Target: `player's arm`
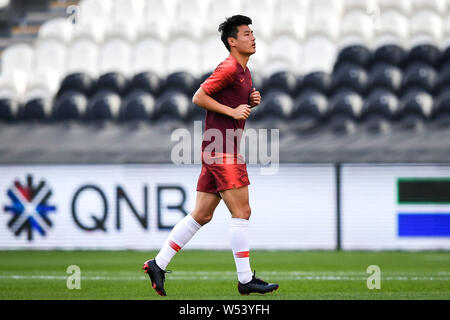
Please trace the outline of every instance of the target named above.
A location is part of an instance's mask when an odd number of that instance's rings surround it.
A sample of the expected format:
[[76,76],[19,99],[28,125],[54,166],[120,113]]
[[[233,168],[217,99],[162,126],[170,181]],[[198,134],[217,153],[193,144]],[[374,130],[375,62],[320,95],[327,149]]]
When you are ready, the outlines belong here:
[[236,108],[232,108],[220,103],[213,98],[209,95],[207,93],[201,86],[193,96],[192,102],[198,106],[214,112],[220,113],[233,118],[239,120],[247,119],[251,111],[250,106],[245,104],[241,105]]

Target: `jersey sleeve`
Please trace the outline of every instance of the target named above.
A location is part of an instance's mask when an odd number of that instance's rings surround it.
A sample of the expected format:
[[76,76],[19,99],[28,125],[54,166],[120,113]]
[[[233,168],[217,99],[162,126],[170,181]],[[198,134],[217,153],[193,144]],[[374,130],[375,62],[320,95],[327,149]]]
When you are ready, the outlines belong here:
[[200,85],[205,91],[209,95],[213,95],[223,89],[234,81],[237,69],[234,63],[227,61],[222,62],[224,63],[219,64],[212,74]]

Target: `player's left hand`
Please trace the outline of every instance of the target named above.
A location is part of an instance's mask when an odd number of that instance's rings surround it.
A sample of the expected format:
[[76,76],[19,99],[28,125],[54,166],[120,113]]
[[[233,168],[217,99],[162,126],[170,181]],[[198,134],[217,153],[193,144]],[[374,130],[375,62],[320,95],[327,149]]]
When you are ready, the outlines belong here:
[[249,103],[251,107],[254,107],[260,104],[261,102],[261,97],[260,92],[255,89],[257,88],[253,88],[251,93],[250,95],[250,99]]

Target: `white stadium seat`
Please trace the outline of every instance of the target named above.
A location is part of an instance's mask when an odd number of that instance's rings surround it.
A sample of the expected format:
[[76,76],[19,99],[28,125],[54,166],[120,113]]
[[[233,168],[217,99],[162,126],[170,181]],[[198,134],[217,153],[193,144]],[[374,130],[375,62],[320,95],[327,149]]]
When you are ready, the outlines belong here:
[[104,39],[107,25],[111,22],[111,13],[113,5],[113,1],[103,0],[85,0],[80,3],[78,15],[75,26],[74,37],[90,37],[98,43],[101,43]]
[[374,44],[375,48],[383,45],[392,44],[396,44],[401,46],[405,46],[408,39],[409,33],[409,23],[408,19],[402,12],[395,10],[391,9],[387,9],[382,11],[380,15],[380,21],[379,28],[375,28],[375,37]]
[[367,9],[375,6],[378,5],[377,0],[344,0],[344,14],[348,12],[353,10],[358,9],[365,12]]
[[174,20],[171,26],[171,37],[176,37],[181,35],[185,35],[199,40],[202,34],[203,27],[202,23],[205,19],[206,15],[206,11],[204,6],[200,4],[200,0],[183,0],[177,2]]
[[210,72],[214,70],[220,62],[224,60],[228,57],[229,53],[225,46],[217,35],[214,35],[206,38],[201,45],[201,49],[200,52],[201,56],[200,60],[202,73]]
[[273,24],[274,0],[247,0],[242,3],[242,14],[248,16],[252,19],[252,26],[254,30],[254,33],[257,38],[260,37],[267,41],[271,38],[273,30],[272,29]]
[[305,74],[315,71],[322,71],[327,73],[331,73],[337,54],[337,47],[334,41],[325,34],[318,34],[307,38],[305,42],[303,51],[301,55],[301,71]]
[[69,48],[68,57],[68,67],[67,72],[72,73],[81,72],[86,73],[93,77],[99,77],[99,47],[94,41],[89,38],[79,38],[72,42]]
[[103,74],[111,72],[118,72],[126,76],[130,76],[132,72],[131,65],[131,60],[132,48],[129,43],[129,42],[122,38],[113,38],[106,41],[103,45],[100,50],[100,69],[99,67],[100,74]]
[[426,43],[433,43],[436,45],[440,45],[443,37],[443,23],[441,17],[437,12],[426,9],[422,9],[414,13],[410,20],[409,27],[410,29],[409,46],[412,47],[419,44]]
[[198,44],[194,39],[187,37],[183,36],[179,36],[171,40],[167,48],[167,73],[169,74],[175,72],[184,71],[188,72],[194,76],[197,77],[201,75],[200,62],[199,63],[200,55],[200,48]]
[[297,72],[299,71],[300,63],[301,52],[302,48],[300,42],[296,40],[292,35],[286,34],[272,39],[268,49],[269,49],[267,60],[268,60],[268,65],[263,70],[265,75],[269,76],[274,73],[280,71],[286,71]]
[[166,48],[163,43],[160,39],[151,37],[143,38],[138,40],[133,49],[132,60],[132,69],[134,74],[146,71],[150,71],[154,72],[163,77],[167,74],[166,67],[167,65]]
[[413,0],[415,1],[410,1],[412,2],[412,6],[413,12],[414,13],[418,12],[419,10],[426,9],[434,11],[438,14],[443,15],[445,14],[447,8],[447,4],[446,0]]
[[390,9],[394,9],[407,16],[411,13],[412,9],[412,1],[410,0],[377,0],[377,2],[376,2],[379,7],[380,11],[380,13],[386,10]]
[[241,2],[234,0],[230,0],[228,1],[210,1],[207,13],[208,18],[205,20],[203,32],[206,36],[213,34],[217,36],[218,34],[218,28],[220,24],[224,21],[226,17],[230,17],[240,12],[240,8]]
[[38,38],[41,39],[55,38],[58,40],[67,43],[69,43],[72,39],[74,31],[74,25],[68,19],[64,18],[56,18],[47,21],[39,27]]
[[146,3],[145,0],[135,0],[131,1],[127,0],[115,0],[111,15],[111,19],[107,26],[107,31],[106,33],[107,37],[121,36],[126,38],[129,41],[133,41],[136,39],[139,27],[143,21]]
[[306,27],[306,23],[308,14],[307,8],[308,9],[309,0],[286,0],[278,2],[274,9],[275,13],[273,29],[273,34],[284,34],[289,33],[293,35],[300,41],[304,39]]
[[25,92],[28,78],[29,78],[34,70],[35,61],[34,58],[34,48],[27,44],[17,44],[6,48],[2,55],[2,69],[0,79],[1,87],[6,87],[11,88],[20,96]]
[[66,71],[67,65],[67,49],[66,45],[62,42],[55,39],[48,39],[44,40],[39,40],[36,45],[35,53],[36,61],[35,69],[34,73],[45,73],[50,71],[56,73],[59,77],[64,75]]
[[450,46],[450,14],[449,12],[443,21],[444,27],[444,37],[443,42],[444,48],[446,48]]
[[[171,24],[174,15],[173,11],[169,5],[168,1],[154,0],[147,0],[147,5],[145,9],[142,23],[140,24],[138,32],[140,37],[146,38],[147,37],[155,37],[162,41],[166,41],[169,39]],[[171,3],[175,3],[172,0]]]
[[343,17],[340,24],[340,34],[339,47],[342,48],[351,45],[357,44],[361,44],[367,46],[371,45],[374,34],[374,22],[370,16],[360,9],[355,9],[357,10],[347,11]]

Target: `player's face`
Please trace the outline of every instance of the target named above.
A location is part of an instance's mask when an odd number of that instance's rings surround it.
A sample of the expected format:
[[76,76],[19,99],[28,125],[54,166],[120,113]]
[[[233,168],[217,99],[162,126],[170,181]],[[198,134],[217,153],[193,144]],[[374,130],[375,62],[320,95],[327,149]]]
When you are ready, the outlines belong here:
[[237,39],[234,39],[235,47],[237,51],[243,54],[251,55],[255,53],[256,51],[256,40],[250,27],[246,25],[241,25],[243,26],[238,26],[238,28]]

